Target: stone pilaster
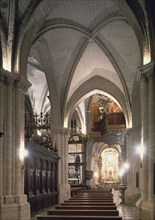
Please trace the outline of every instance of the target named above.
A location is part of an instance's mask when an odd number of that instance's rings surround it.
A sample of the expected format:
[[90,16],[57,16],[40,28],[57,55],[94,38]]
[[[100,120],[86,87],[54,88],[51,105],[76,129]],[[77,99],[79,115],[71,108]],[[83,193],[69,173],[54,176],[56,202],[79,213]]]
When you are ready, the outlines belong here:
[[145,74],[142,69],[140,69],[141,73],[141,78],[140,82],[141,90],[140,96],[141,95],[140,99],[141,97],[141,146],[144,146],[146,152],[145,153],[141,159],[141,196],[142,200],[145,201],[147,200],[148,194],[147,186],[148,182],[145,180],[148,179],[148,161],[147,154],[148,136],[148,81]]
[[57,129],[53,130],[54,135],[55,137],[55,141],[58,148],[58,153],[60,157],[60,159],[58,165],[58,180],[59,198],[59,203],[61,203],[65,200],[68,200],[70,196],[70,186],[68,183],[68,143],[69,129],[65,128],[59,128],[61,129]]
[[[140,177],[139,170],[140,169],[139,162],[139,155],[136,154],[136,150],[135,149],[138,142],[140,138],[140,128],[135,128],[137,129],[131,128],[133,129],[128,130],[126,137],[126,143],[127,155],[127,159],[129,163],[129,168],[127,171],[127,189],[125,192],[125,200],[126,204],[135,204],[138,198],[138,194],[140,193],[139,180],[139,175]],[[136,173],[138,173],[138,185],[136,185]],[[136,135],[136,140],[135,138]]]
[[[125,145],[121,145],[121,156],[122,160],[121,161],[121,165],[123,165],[126,161],[127,157],[126,152],[127,154],[126,149],[126,145],[124,144]],[[122,177],[122,181],[124,185],[125,184],[127,183],[127,174],[126,171]]]
[[1,141],[1,146],[0,150],[2,154],[0,165],[1,167],[1,173],[3,170],[3,175],[1,179],[2,187],[0,191],[0,219],[10,220],[10,212],[11,214],[11,218],[15,220],[30,220],[30,209],[28,201],[27,203],[27,198],[24,194],[24,175],[23,162],[19,158],[19,150],[22,146],[24,150],[24,108],[25,110],[24,101],[24,91],[16,84],[22,84],[23,86],[28,88],[29,83],[17,74],[12,73],[7,71],[1,70],[0,73],[0,87],[2,99],[0,99],[0,103],[2,107],[0,110],[0,124],[2,124],[4,135]]
[[149,161],[148,166],[148,176],[149,174],[148,181],[148,200],[151,201],[153,200],[154,196],[154,183],[153,185],[154,179],[154,171],[155,155],[154,157],[155,151],[155,116],[154,112],[155,106],[155,100],[154,91],[155,93],[154,86],[154,82],[155,80],[153,71],[154,63],[151,63],[146,71],[147,71],[146,75],[148,79],[148,89],[149,103],[148,108],[149,124],[148,129],[149,127],[149,133],[148,150],[148,157]]
[[[4,133],[4,128],[5,130],[4,123],[4,116],[5,108],[4,104],[5,88],[5,80],[4,75],[3,77],[0,73],[0,132]],[[4,178],[5,168],[3,165],[4,151],[4,134],[1,138],[0,136],[0,198],[3,194],[3,191],[6,184],[3,179]]]
[[124,183],[127,184],[127,188],[125,194],[125,203],[129,203],[128,204],[133,202],[133,194],[132,196],[133,192],[133,170],[130,169],[132,169],[132,165],[131,164],[133,163],[132,158],[133,151],[132,153],[133,148],[132,150],[131,147],[131,128],[129,132],[128,130],[128,134],[126,136],[126,147],[127,151],[126,153],[130,166],[127,172],[127,181]]
[[7,77],[6,80],[6,104],[5,119],[6,117],[5,126],[6,124],[5,133],[6,133],[5,137],[6,151],[5,150],[6,156],[5,160],[6,166],[6,187],[5,185],[6,191],[6,195],[10,197],[13,193],[13,187],[12,189],[13,181],[12,183],[13,179],[12,177],[13,175],[13,160],[12,156],[13,152],[13,146],[12,148],[13,142],[12,144],[13,134],[13,122],[12,124],[13,116],[13,110],[14,90],[14,78]]
[[141,220],[145,220],[147,215],[147,219],[153,220],[155,218],[154,199],[154,187],[153,183],[154,173],[154,164],[155,160],[154,156],[155,150],[154,151],[155,144],[154,140],[155,124],[154,107],[155,103],[154,96],[154,72],[153,74],[154,63],[152,62],[140,68],[141,77],[142,81],[141,91],[142,115],[142,144],[144,144],[146,153],[145,151],[144,157],[142,163],[142,181],[141,179],[142,184],[141,195],[142,195],[141,200],[141,202],[139,202],[139,207],[137,207],[141,210],[140,215]]
[[154,93],[155,91],[154,86],[155,88],[155,83],[154,70],[153,72],[154,67],[154,63],[153,62],[149,64],[146,70],[146,75],[148,79],[148,92],[149,102],[148,109],[149,123],[148,128],[149,132],[148,149],[148,202],[147,207],[148,205],[148,210],[150,210],[150,218],[151,220],[155,219],[155,212],[154,193],[154,173],[155,155],[155,116],[154,112],[155,106],[155,98]]
[[[26,93],[28,88],[30,85],[31,84],[22,77],[18,77],[15,81],[15,113],[14,111],[15,117],[15,129],[16,131],[14,135],[15,139],[15,153],[14,155],[16,159],[15,162],[15,189],[15,194],[19,195],[24,194],[24,187],[23,189],[24,181],[24,159],[23,161],[20,157],[19,159],[19,153],[20,151],[24,151],[25,147],[25,135],[24,137],[25,131],[25,126],[24,128],[25,120],[25,93]],[[18,180],[20,179],[21,181]]]
[[91,111],[87,110],[89,111],[86,111],[86,123],[87,129],[87,133],[91,132],[91,127],[93,127],[92,122],[92,120]]

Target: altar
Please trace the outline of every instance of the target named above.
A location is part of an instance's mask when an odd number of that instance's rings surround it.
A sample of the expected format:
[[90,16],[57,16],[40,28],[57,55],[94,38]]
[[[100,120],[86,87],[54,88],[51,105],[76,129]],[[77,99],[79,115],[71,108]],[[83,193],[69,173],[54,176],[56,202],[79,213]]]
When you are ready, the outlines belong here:
[[116,183],[116,181],[112,181],[108,180],[110,181],[106,180],[102,182],[106,184],[111,184]]
[[120,183],[119,169],[120,165],[120,156],[118,150],[115,148],[107,148],[102,151],[99,164],[99,180],[98,182],[102,185],[116,185]]

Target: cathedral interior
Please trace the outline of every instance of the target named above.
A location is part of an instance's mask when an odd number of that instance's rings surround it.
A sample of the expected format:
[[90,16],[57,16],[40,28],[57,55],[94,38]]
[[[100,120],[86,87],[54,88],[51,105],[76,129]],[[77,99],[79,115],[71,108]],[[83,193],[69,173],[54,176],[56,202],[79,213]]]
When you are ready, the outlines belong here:
[[155,71],[154,67],[155,55],[155,7],[154,0],[0,0],[0,220],[30,220],[33,216],[70,198],[77,189],[95,189],[99,188],[108,189],[114,188],[123,192],[123,203],[128,206],[134,206],[138,211],[137,219],[146,220],[155,220],[155,214],[155,80]]

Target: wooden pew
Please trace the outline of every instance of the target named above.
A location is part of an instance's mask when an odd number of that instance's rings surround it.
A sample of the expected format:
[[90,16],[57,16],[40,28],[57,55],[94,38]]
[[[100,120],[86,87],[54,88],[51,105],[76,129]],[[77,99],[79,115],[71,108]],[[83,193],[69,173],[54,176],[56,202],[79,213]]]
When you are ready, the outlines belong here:
[[102,202],[107,201],[110,202],[108,201],[113,201],[113,199],[109,198],[110,199],[106,198],[71,198],[67,201],[95,201],[93,202],[99,201],[104,201]]
[[44,216],[38,215],[37,218],[37,220],[122,220],[122,217],[118,216],[82,216],[68,215],[64,216],[60,215],[55,215],[49,216],[51,215]]
[[47,214],[50,215],[71,215],[82,216],[80,215],[85,216],[90,216],[88,215],[95,216],[119,216],[119,214],[118,210],[94,210],[96,209],[92,210],[79,210],[73,209],[71,210],[53,210],[47,211]]
[[103,206],[116,206],[116,204],[112,202],[99,202],[101,203],[93,202],[95,203],[91,202],[63,202],[65,203],[61,203],[61,205],[75,205],[73,206],[80,205],[85,205],[83,206],[87,205],[98,206],[98,205]]
[[88,194],[92,195],[96,194],[101,195],[99,194],[104,194],[107,195],[105,194],[109,195],[112,193],[109,191],[94,191],[86,190],[88,191],[82,190],[81,193],[85,195]]
[[109,191],[88,191],[90,190],[84,191],[84,190],[79,193],[82,193],[84,195],[89,195],[87,194],[92,195],[96,195],[99,194],[97,195],[103,194],[108,195],[113,194]]
[[107,193],[106,191],[102,192],[98,191],[99,192],[93,191],[82,191],[77,195],[73,196],[73,197],[66,201],[65,201],[59,205],[55,206],[55,208],[56,209],[47,211],[47,215],[42,216],[40,215],[37,216],[37,220],[89,220],[122,220],[122,217],[118,216],[119,215],[119,211],[118,211],[115,203],[113,202],[112,195],[109,191]]
[[102,191],[95,193],[97,192],[92,192],[88,191],[86,192],[82,191],[79,191],[81,192],[77,195],[76,196],[82,195],[86,196],[87,195],[94,196],[95,195],[99,195],[100,197],[101,194],[107,196],[112,195],[112,193],[110,192],[102,192]]
[[92,204],[100,204],[109,203],[113,203],[113,201],[105,200],[93,200],[95,201],[91,200],[67,200],[63,202],[65,203],[69,203],[70,204],[75,203],[79,203],[83,204],[87,203]]
[[95,194],[97,193],[90,194],[92,193],[84,193],[80,192],[82,193],[77,194],[79,195],[75,195],[71,198],[105,198],[103,199],[109,198],[107,199],[111,198],[112,200],[113,196],[111,193],[106,194],[104,193],[102,193],[98,194],[100,193]]
[[106,188],[98,189],[94,188],[88,189],[84,189],[83,192],[89,192],[87,191],[92,192],[109,192],[111,188],[110,186],[110,188]]
[[86,210],[90,209],[93,210],[91,209],[100,210],[117,210],[117,207],[115,206],[100,206],[100,205],[93,207],[95,206],[89,205],[84,205],[86,206],[82,205],[57,205],[56,204],[55,209],[71,209],[69,210],[76,209],[81,209],[79,210],[88,209]]
[[106,197],[104,195],[102,196],[74,196],[69,199],[113,199],[113,197],[112,196]]

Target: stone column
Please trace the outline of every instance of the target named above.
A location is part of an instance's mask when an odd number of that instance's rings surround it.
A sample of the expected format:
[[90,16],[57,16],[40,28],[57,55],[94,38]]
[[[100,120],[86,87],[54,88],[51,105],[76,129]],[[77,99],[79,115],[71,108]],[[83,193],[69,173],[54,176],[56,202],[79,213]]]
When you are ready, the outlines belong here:
[[154,144],[154,113],[153,115],[154,109],[154,97],[153,93],[154,81],[151,77],[153,71],[154,63],[148,63],[139,69],[141,81],[141,110],[142,108],[141,119],[142,123],[141,124],[141,144],[144,144],[145,148],[145,151],[141,166],[142,178],[140,179],[142,184],[141,185],[141,198],[137,203],[139,218],[143,220],[147,219],[154,220],[154,203],[153,198],[154,194],[153,189],[153,174],[154,176],[153,167],[153,161],[152,155],[154,158],[154,148],[153,150]]
[[[126,157],[127,159],[126,154],[126,146],[127,145],[123,144],[121,146],[121,167],[126,161]],[[126,171],[122,177],[122,183],[126,185],[126,181],[127,177]]]
[[141,169],[141,181],[140,179],[141,185],[141,199],[144,201],[146,201],[148,196],[148,188],[147,186],[148,182],[146,181],[148,178],[148,161],[147,154],[148,136],[148,81],[146,77],[146,75],[143,70],[143,68],[140,69],[141,74],[140,83],[140,90],[141,108],[141,146],[144,146],[145,150],[145,152],[143,156],[143,158],[141,158],[141,165],[140,163]]
[[[14,135],[15,139],[14,141],[15,143],[15,153],[14,155],[16,159],[15,162],[15,186],[14,191],[15,189],[15,194],[19,195],[23,195],[24,193],[24,186],[23,188],[24,182],[24,156],[23,158],[19,156],[20,152],[24,152],[25,148],[25,104],[25,93],[26,93],[28,88],[30,85],[30,83],[23,78],[21,77],[20,77],[16,80],[15,81],[15,113],[14,111],[15,117],[15,129],[16,131]],[[20,179],[21,181],[18,180]]]
[[55,138],[55,141],[58,148],[58,153],[60,157],[58,164],[58,180],[59,198],[59,203],[61,203],[65,200],[68,200],[70,196],[70,186],[68,183],[68,141],[69,129],[65,128],[59,128],[61,129],[57,129],[53,130]]
[[[127,180],[126,182],[127,178],[127,173],[125,169],[123,176],[121,178],[121,182],[119,186],[119,188],[121,195],[122,202],[120,203],[125,204],[125,191],[127,188]],[[126,161],[126,144],[124,143],[122,144],[121,145],[121,156],[122,160],[121,161],[121,166],[123,166]]]
[[[0,108],[0,124],[2,123],[4,130],[3,129],[4,135],[0,150],[2,154],[0,165],[1,164],[1,173],[3,170],[3,174],[1,180],[3,187],[0,192],[0,219],[10,220],[10,218],[15,220],[19,220],[30,219],[30,209],[29,204],[27,201],[27,197],[24,193],[24,172],[23,168],[24,163],[20,161],[19,156],[19,150],[22,146],[24,149],[24,108],[25,110],[24,101],[24,96],[23,91],[16,87],[17,82],[23,85],[28,87],[29,83],[18,75],[7,71],[1,70],[0,74],[0,78],[4,79],[3,83],[4,84],[0,83],[0,88],[3,96],[1,100],[0,100],[2,108]],[[17,98],[16,92],[19,96],[23,98]]]
[[[125,202],[129,204],[133,204],[134,197],[133,193],[134,195],[135,179],[135,173],[136,163],[137,159],[135,159],[135,143],[133,135],[133,133],[135,133],[137,132],[132,130],[134,129],[129,129],[126,135],[126,146],[127,152],[126,152],[128,163],[129,161],[129,169],[127,171],[127,180],[125,184],[127,184],[127,190],[125,192]],[[139,166],[139,163],[138,164]]]
[[[141,78],[145,78],[143,85],[145,93],[143,93],[142,99],[142,103],[145,104],[141,107],[144,107],[142,117],[142,126],[143,130],[142,135],[143,139],[142,139],[144,143],[146,148],[146,152],[143,160],[142,167],[143,176],[142,183],[142,197],[141,214],[140,216],[142,220],[147,218],[151,220],[154,220],[155,215],[154,208],[154,184],[153,186],[154,175],[155,149],[154,150],[155,144],[155,134],[154,136],[155,128],[155,121],[154,108],[155,104],[154,95],[154,78],[153,74],[154,64],[155,63],[151,62],[141,68],[140,70],[141,74]],[[145,88],[146,86],[146,81],[147,83],[147,88]]]
[[13,106],[14,94],[14,78],[8,77],[6,79],[6,101],[5,118],[6,118],[5,123],[6,127],[5,132],[6,133],[5,137],[6,151],[5,150],[6,156],[5,160],[6,166],[6,184],[5,188],[6,192],[6,201],[8,197],[9,200],[11,195],[13,194],[13,187],[12,189],[13,181],[13,157],[12,159],[13,151],[13,114],[14,110]]
[[[4,133],[4,129],[5,129],[4,124],[4,117],[5,107],[4,105],[5,101],[4,103],[5,91],[5,80],[4,76],[0,74],[0,132]],[[4,176],[5,170],[3,165],[4,161],[3,163],[4,153],[4,138],[5,138],[4,134],[0,137],[0,197],[2,197],[4,190],[4,188],[6,184],[4,181]]]
[[148,65],[146,71],[146,75],[148,79],[148,83],[149,101],[148,109],[149,123],[148,130],[149,128],[149,134],[148,151],[148,160],[149,158],[148,167],[149,165],[148,170],[148,200],[151,201],[153,200],[154,196],[154,171],[155,155],[154,157],[155,151],[155,113],[154,115],[155,107],[155,98],[154,91],[155,93],[154,86],[154,82],[155,80],[153,71],[154,63],[150,63],[149,67]]
[[90,133],[91,131],[92,125],[92,121],[91,110],[87,110],[89,111],[86,111],[86,121],[87,133]]
[[102,184],[102,164],[103,166],[102,161],[102,157],[100,156],[98,160],[98,171],[99,175],[98,180],[99,184]]

